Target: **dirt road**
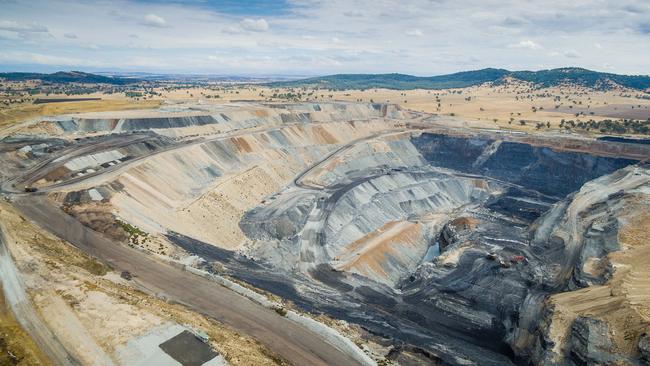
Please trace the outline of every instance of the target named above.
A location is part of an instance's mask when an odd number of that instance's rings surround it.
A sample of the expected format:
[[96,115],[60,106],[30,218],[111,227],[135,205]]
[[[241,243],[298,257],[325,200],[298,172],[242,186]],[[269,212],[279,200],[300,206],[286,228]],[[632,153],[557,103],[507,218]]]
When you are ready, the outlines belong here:
[[173,301],[181,303],[198,312],[214,318],[233,327],[237,330],[254,337],[285,359],[296,365],[358,365],[354,359],[325,341],[321,336],[286,318],[279,315],[273,311],[263,307],[240,295],[207,279],[192,274],[181,269],[159,261],[137,250],[115,243],[87,228],[52,204],[43,196],[23,196],[15,198],[14,204],[22,213],[43,228],[68,241],[83,251],[107,263],[117,271],[128,271],[135,275],[135,280],[152,292]]

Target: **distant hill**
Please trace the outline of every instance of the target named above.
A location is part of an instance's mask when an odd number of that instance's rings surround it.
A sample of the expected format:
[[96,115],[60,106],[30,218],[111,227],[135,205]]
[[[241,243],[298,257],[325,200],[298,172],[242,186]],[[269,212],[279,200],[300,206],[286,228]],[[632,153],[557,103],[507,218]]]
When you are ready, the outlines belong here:
[[99,83],[117,85],[121,85],[133,83],[140,81],[139,79],[112,77],[99,75],[77,71],[73,71],[69,72],[58,72],[50,74],[14,72],[6,73],[0,73],[0,78],[13,81],[40,80],[44,82],[57,83]]
[[630,88],[642,90],[650,88],[650,76],[645,75],[621,75],[598,72],[580,68],[563,68],[535,71],[511,71],[503,69],[486,68],[480,70],[461,72],[446,75],[423,77],[395,73],[389,74],[340,74],[283,82],[267,83],[271,87],[300,87],[304,86],[337,89],[358,89],[381,88],[404,90],[409,89],[434,89],[461,88],[478,85],[488,82],[499,84],[509,77],[523,81],[530,82],[545,87],[557,86],[567,83],[602,90],[612,89],[617,85]]

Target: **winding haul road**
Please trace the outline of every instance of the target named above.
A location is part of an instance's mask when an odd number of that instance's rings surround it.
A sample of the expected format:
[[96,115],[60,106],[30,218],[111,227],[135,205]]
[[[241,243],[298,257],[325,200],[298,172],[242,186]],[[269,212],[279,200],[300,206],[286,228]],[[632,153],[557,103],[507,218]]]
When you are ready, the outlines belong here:
[[37,195],[24,195],[14,197],[14,206],[44,229],[68,241],[81,250],[105,262],[118,271],[128,271],[134,275],[137,282],[155,294],[185,305],[193,310],[218,320],[245,334],[250,335],[293,364],[298,365],[358,365],[354,358],[328,343],[321,336],[290,320],[208,279],[195,275],[169,264],[164,263],[136,250],[112,241],[89,229],[51,203],[47,198]]

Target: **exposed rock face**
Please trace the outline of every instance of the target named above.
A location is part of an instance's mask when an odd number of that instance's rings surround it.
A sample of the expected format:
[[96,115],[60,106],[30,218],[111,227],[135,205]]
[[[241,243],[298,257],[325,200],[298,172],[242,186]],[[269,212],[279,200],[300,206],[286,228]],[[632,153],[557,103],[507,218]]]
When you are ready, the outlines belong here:
[[639,344],[638,346],[640,354],[640,361],[644,363],[650,364],[650,335],[644,333],[640,338],[639,340]]
[[577,317],[571,329],[570,352],[571,359],[574,364],[582,366],[588,366],[605,364],[614,361],[615,357],[611,353],[612,346],[607,325],[602,321],[596,319],[585,317]]
[[501,142],[489,139],[463,138],[432,134],[423,134],[413,140],[414,145],[418,148],[424,158],[432,165],[479,174],[517,184],[540,193],[560,198],[580,188],[585,182],[631,164],[633,161],[627,159],[600,157],[584,153],[566,152],[558,152],[546,147],[538,147],[516,142]]
[[584,234],[584,245],[575,269],[570,287],[574,288],[581,287],[585,287],[596,284],[602,284],[608,280],[611,276],[613,269],[605,257],[609,253],[619,249],[617,237],[619,233],[617,229],[618,225],[614,208],[607,205],[593,206],[590,215],[593,216],[602,216],[593,220]]
[[[309,253],[296,258],[301,263],[329,263],[342,271],[355,273],[363,277],[339,275],[336,281],[324,281],[320,271],[311,272],[313,278],[325,285],[341,288],[348,284],[345,297],[388,312],[381,315],[369,311],[345,316],[348,320],[362,322],[367,328],[424,347],[449,363],[462,363],[464,357],[480,364],[496,364],[540,358],[531,353],[546,294],[605,281],[612,269],[604,262],[599,266],[593,263],[617,248],[615,217],[620,196],[614,191],[597,195],[592,191],[561,199],[590,180],[630,164],[630,160],[599,157],[583,153],[569,153],[517,143],[423,134],[410,140],[422,157],[407,159],[402,157],[413,150],[400,141],[392,159],[375,160],[377,168],[345,170],[350,164],[338,163],[310,182],[323,188],[325,214],[311,215],[307,222],[326,222],[324,228],[307,224],[310,229],[299,234],[302,239],[284,244]],[[422,247],[437,242],[443,255],[416,267],[395,266],[389,250],[382,249],[388,260],[381,270],[359,271],[350,266],[339,266],[341,250],[349,247],[357,249],[359,239],[370,233],[389,231],[381,225],[399,218],[421,218],[432,234],[422,240]],[[429,165],[417,164],[417,173],[410,168],[399,168],[395,161],[423,161]],[[399,291],[367,284],[369,279],[391,286]],[[582,355],[579,340],[581,328],[576,329],[576,355]],[[403,194],[424,188],[421,198]],[[447,338],[445,342],[432,344],[428,337],[435,339]],[[442,217],[427,220],[423,217],[437,213]],[[323,308],[316,299],[308,307]],[[291,196],[304,187],[290,188]],[[463,192],[462,199],[454,198],[454,192]],[[256,215],[266,211],[266,207],[256,208]],[[365,160],[364,154],[352,160]],[[608,183],[594,183],[598,188]],[[433,185],[439,189],[427,191]],[[399,328],[385,325],[400,324]]]
[[[627,221],[626,215],[630,214],[640,202],[647,202],[648,169],[640,167],[628,167],[585,184],[580,191],[573,196],[561,220],[556,223],[554,228],[545,228],[542,221],[537,232],[563,239],[565,248],[562,252],[567,262],[574,263],[573,272],[558,270],[546,279],[566,286],[558,292],[549,297],[542,313],[537,339],[528,344],[534,344],[532,350],[522,352],[530,354],[535,364],[553,365],[566,363],[583,365],[618,364],[644,364],[637,352],[639,335],[649,327],[643,308],[637,306],[641,303],[636,298],[644,298],[647,291],[644,285],[639,286],[638,279],[647,277],[634,271],[628,273],[629,264],[618,264],[615,272],[611,270],[610,258],[633,257],[633,253],[628,246],[629,254],[608,252],[619,244],[621,222]],[[607,274],[606,279],[594,275],[593,262],[606,262],[605,270],[597,275]],[[608,237],[611,242],[605,243],[602,237]]]
[[457,209],[466,204],[484,201],[489,195],[489,187],[480,185],[476,185],[474,180],[434,174],[418,173],[411,174],[402,172],[381,176],[356,186],[339,199],[328,218],[325,233],[327,237],[327,246],[333,250],[341,247],[367,233],[372,232],[392,220],[419,217],[431,212],[438,213],[450,212]]
[[306,223],[307,217],[316,201],[313,197],[307,196],[301,196],[294,200],[289,208],[278,212],[275,210],[259,210],[253,209],[248,211],[240,223],[242,230],[251,238],[262,240],[289,240],[296,235]]
[[324,103],[318,104],[304,103],[284,105],[273,104],[266,108],[260,108],[256,110],[247,110],[219,107],[210,109],[209,105],[201,106],[198,113],[195,108],[163,111],[153,116],[144,113],[140,116],[127,113],[121,118],[98,113],[94,116],[80,117],[74,117],[48,122],[63,135],[76,132],[89,132],[120,133],[149,130],[156,130],[160,133],[173,136],[180,136],[184,133],[181,129],[214,132],[268,125],[278,125],[290,123],[305,123],[361,120],[374,117],[401,118],[403,114],[398,107],[390,105],[371,104],[335,103]]
[[472,218],[464,217],[460,217],[446,223],[441,230],[439,235],[438,242],[440,246],[440,251],[444,251],[447,247],[454,244],[459,241],[461,236],[465,237],[469,235],[471,230],[475,228],[477,219]]

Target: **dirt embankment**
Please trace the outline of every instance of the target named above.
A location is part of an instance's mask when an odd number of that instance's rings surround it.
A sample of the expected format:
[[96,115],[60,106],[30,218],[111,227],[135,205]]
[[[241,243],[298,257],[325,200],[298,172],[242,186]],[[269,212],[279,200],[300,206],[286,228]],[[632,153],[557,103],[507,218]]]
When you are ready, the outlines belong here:
[[[182,306],[169,303],[140,291],[135,282],[125,280],[101,263],[82,253],[67,243],[44,231],[23,218],[8,204],[0,202],[0,220],[10,240],[9,247],[17,267],[26,284],[28,294],[37,311],[66,349],[83,363],[94,364],[103,356],[105,361],[116,363],[115,351],[120,346],[158,326],[170,322],[184,325],[205,332],[210,336],[211,344],[231,365],[283,365],[284,361],[252,338],[242,335],[218,322],[193,312]],[[27,365],[49,364],[28,338],[5,313],[0,312],[0,352],[5,347],[24,359]],[[0,354],[0,364],[4,365],[3,360]],[[2,340],[11,338],[7,343]]]
[[556,352],[562,354],[561,346],[567,346],[572,324],[580,316],[593,318],[604,321],[609,328],[609,336],[612,340],[613,353],[633,355],[637,354],[639,339],[642,334],[650,332],[650,268],[647,262],[650,257],[650,233],[647,229],[650,224],[650,209],[647,204],[631,201],[620,221],[618,239],[622,249],[609,254],[606,259],[616,269],[610,281],[601,286],[591,286],[580,290],[561,293],[552,296],[550,301],[554,311],[551,328],[551,335],[556,342]]
[[51,364],[47,357],[41,352],[35,343],[28,334],[24,331],[10,312],[3,296],[2,291],[0,291],[0,365],[49,365]]

